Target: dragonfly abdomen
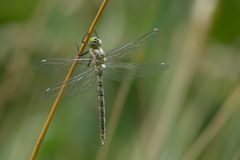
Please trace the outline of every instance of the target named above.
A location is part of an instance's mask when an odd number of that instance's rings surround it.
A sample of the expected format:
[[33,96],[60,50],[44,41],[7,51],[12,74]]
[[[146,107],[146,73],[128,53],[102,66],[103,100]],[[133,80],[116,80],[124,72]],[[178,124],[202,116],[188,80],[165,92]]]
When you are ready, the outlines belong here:
[[97,75],[98,79],[98,95],[99,111],[99,134],[100,138],[99,136],[101,143],[101,145],[104,145],[105,141],[105,106],[104,91],[102,77],[101,75]]

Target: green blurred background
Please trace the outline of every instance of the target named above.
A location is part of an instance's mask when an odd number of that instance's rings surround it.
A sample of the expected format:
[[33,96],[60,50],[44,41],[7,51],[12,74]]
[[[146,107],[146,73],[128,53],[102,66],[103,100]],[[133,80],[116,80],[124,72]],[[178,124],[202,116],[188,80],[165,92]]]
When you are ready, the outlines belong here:
[[[38,159],[45,160],[89,160],[93,159],[102,160],[196,160],[240,160],[240,154],[240,45],[240,0],[234,0],[130,0],[110,1],[96,29],[103,41],[103,46],[106,51],[116,47],[124,42],[134,39],[158,26],[164,30],[152,48],[145,52],[146,58],[161,57],[161,61],[168,63],[171,67],[161,74],[131,81],[115,82],[105,80],[105,87],[107,123],[107,130],[106,145],[101,148],[98,138],[98,127],[96,87],[83,94],[74,96],[62,100],[39,153]],[[25,160],[29,158],[54,99],[41,98],[44,88],[64,79],[65,73],[53,75],[36,71],[35,66],[41,59],[52,57],[74,57],[76,53],[75,44],[80,44],[102,1],[72,0],[1,0],[0,5],[0,160]]]

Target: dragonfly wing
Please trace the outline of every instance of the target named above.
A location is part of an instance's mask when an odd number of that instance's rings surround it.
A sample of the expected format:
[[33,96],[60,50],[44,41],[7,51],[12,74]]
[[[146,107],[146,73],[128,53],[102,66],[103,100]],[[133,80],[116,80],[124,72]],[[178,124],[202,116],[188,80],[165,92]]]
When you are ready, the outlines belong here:
[[69,58],[51,58],[49,59],[44,59],[39,63],[38,67],[41,71],[48,72],[61,73],[67,71],[73,63],[77,63],[77,65],[76,70],[80,70],[83,71],[83,70],[88,68],[87,66],[89,62],[92,59],[88,58],[78,58],[80,59],[74,58],[75,59]]
[[107,62],[105,70],[103,74],[103,76],[113,80],[120,81],[124,80],[128,74],[128,79],[132,79],[140,77],[146,76],[168,69],[169,67],[166,63],[162,63],[144,64],[127,63],[121,62]]
[[158,28],[156,28],[142,36],[136,40],[134,41],[132,41],[119,47],[114,49],[109,52],[106,53],[108,59],[110,59],[119,58],[131,53],[136,50],[140,48],[143,48],[147,42],[154,38],[154,37],[158,35],[161,30]]
[[[82,93],[89,89],[94,83],[95,85],[96,78],[94,70],[94,68],[87,68],[89,69],[80,74],[74,76],[69,80],[67,81],[65,90],[64,95],[70,96],[73,95]],[[44,93],[44,96],[50,97],[54,97],[57,95],[63,84],[63,83],[64,82],[60,83],[51,88],[47,88]]]

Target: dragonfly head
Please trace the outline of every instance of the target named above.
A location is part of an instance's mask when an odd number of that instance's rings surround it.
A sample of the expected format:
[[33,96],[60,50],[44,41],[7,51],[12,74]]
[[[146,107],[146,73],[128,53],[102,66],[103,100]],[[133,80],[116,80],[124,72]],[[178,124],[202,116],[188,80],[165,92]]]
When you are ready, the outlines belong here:
[[100,47],[101,47],[102,42],[99,38],[95,37],[91,37],[89,40],[89,47],[95,49],[99,48]]

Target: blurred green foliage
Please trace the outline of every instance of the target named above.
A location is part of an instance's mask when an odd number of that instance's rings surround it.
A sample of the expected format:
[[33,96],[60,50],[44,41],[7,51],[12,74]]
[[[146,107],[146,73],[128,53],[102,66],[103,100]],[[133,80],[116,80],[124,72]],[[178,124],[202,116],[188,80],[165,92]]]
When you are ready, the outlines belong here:
[[9,0],[7,1],[1,2],[0,11],[0,24],[5,25],[3,24],[14,22],[22,22],[27,20],[31,15],[37,2],[36,0],[25,0],[19,1],[13,0]]
[[[121,159],[132,160],[188,160],[219,160],[240,159],[239,119],[240,109],[240,20],[240,0],[185,0],[181,1],[177,0],[124,0],[122,1],[110,1],[96,29],[103,42],[103,48],[107,51],[118,46],[123,43],[134,39],[158,26],[162,27],[163,31],[158,39],[145,52],[143,59],[159,59],[167,63],[171,66],[168,70],[156,75],[132,81],[116,82],[104,80],[105,87],[107,120],[107,145],[101,148],[98,137],[97,99],[95,87],[83,94],[63,99],[45,139],[37,159],[50,160],[108,159],[115,160]],[[54,99],[49,99],[42,96],[44,88],[63,80],[66,73],[59,74],[38,72],[36,65],[41,59],[52,57],[74,57],[76,53],[75,46],[81,42],[102,1],[68,0],[41,0],[9,0],[0,2],[0,159],[7,160],[24,160],[29,158]]]

